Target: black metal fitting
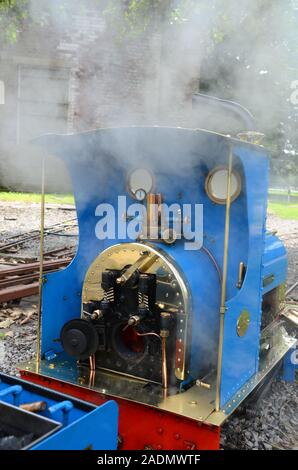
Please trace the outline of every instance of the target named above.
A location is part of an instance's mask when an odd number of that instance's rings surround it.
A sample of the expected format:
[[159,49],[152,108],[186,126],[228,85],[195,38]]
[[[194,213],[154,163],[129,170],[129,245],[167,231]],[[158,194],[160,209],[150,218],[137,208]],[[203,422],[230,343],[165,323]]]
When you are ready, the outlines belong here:
[[111,303],[107,300],[102,300],[100,303],[100,310],[102,311],[103,315],[103,317],[105,313],[109,311],[110,311],[111,305]]
[[146,295],[150,295],[152,288],[155,288],[155,282],[156,284],[155,275],[151,274],[145,274],[141,273],[139,277],[138,289],[140,293]]
[[172,314],[168,312],[164,312],[164,311],[160,313],[160,329],[165,331],[169,331],[171,328],[172,318]]
[[101,286],[104,291],[107,291],[112,288],[115,287],[116,283],[116,280],[119,275],[119,272],[114,270],[107,270],[103,272],[102,273],[102,277]]

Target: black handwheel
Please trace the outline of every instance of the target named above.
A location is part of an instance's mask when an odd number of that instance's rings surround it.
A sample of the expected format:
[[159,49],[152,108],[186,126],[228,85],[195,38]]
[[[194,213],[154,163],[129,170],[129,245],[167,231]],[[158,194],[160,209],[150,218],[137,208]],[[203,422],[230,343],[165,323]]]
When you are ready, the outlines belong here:
[[76,357],[81,360],[85,360],[97,351],[98,347],[99,339],[98,334],[93,324],[88,321],[81,319],[73,319],[66,323],[63,327],[60,334],[61,343],[66,353],[71,356]]

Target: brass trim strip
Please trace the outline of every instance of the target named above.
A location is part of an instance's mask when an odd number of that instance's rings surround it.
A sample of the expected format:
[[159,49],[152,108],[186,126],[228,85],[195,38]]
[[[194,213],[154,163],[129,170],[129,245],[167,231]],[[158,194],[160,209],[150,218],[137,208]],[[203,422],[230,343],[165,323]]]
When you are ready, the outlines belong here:
[[224,318],[226,309],[225,305],[226,299],[226,290],[227,280],[228,260],[229,239],[230,223],[231,194],[231,183],[233,168],[233,146],[231,142],[229,148],[228,168],[227,191],[226,210],[225,225],[224,246],[223,269],[221,292],[220,315],[219,343],[218,346],[218,362],[217,366],[216,389],[215,409],[218,411],[220,410],[220,393],[222,374],[222,361],[223,349],[224,327]]
[[39,284],[38,312],[37,332],[36,353],[36,372],[39,372],[41,356],[41,326],[42,304],[43,275],[44,251],[44,238],[45,216],[45,157],[42,158],[41,181],[41,190],[40,213],[40,247]]

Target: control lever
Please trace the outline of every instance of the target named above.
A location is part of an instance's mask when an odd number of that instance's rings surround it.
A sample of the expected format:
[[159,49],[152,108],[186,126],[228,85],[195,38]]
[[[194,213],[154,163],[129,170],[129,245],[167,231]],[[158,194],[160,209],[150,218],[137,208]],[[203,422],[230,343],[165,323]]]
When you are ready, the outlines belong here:
[[144,251],[135,263],[126,269],[121,275],[121,276],[116,279],[116,283],[119,284],[123,284],[127,282],[138,269],[144,271],[148,270],[156,260],[159,257],[156,255],[149,256],[149,252],[148,251]]

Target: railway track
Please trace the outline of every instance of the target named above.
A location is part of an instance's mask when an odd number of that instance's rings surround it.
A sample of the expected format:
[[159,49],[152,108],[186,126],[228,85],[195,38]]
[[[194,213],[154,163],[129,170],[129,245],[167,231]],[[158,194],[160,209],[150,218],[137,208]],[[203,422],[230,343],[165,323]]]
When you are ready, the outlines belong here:
[[[11,266],[0,269],[0,304],[6,302],[37,294],[39,289],[39,284],[38,280],[39,276],[39,270],[40,266],[38,262],[24,264]],[[69,256],[52,260],[45,260],[43,266],[44,273],[52,272],[65,267],[69,264],[73,257]]]
[[[14,235],[9,237],[5,237],[5,241],[0,246],[0,253],[5,253],[11,249],[25,245],[25,244],[34,240],[38,240],[40,236],[40,230],[30,230],[32,231],[25,232],[18,235]],[[74,218],[69,220],[55,224],[45,228],[44,235],[46,237],[52,235],[56,235],[61,236],[66,234],[61,233],[62,231],[65,232],[78,226],[74,222],[78,219]]]
[[[4,260],[0,262],[0,293],[0,304],[6,302],[37,294],[39,289],[39,273],[40,265],[37,259],[17,257],[17,263],[10,250],[24,246],[32,241],[38,241],[40,234],[39,230],[34,229],[15,235],[5,237],[0,245],[0,255]],[[74,248],[65,246],[44,253],[44,263],[43,268],[45,274],[62,268],[68,265],[74,256]],[[45,237],[53,235],[58,236],[65,236],[68,231],[77,227],[77,218],[71,219],[57,223],[45,228]],[[77,236],[75,234],[70,236]]]

